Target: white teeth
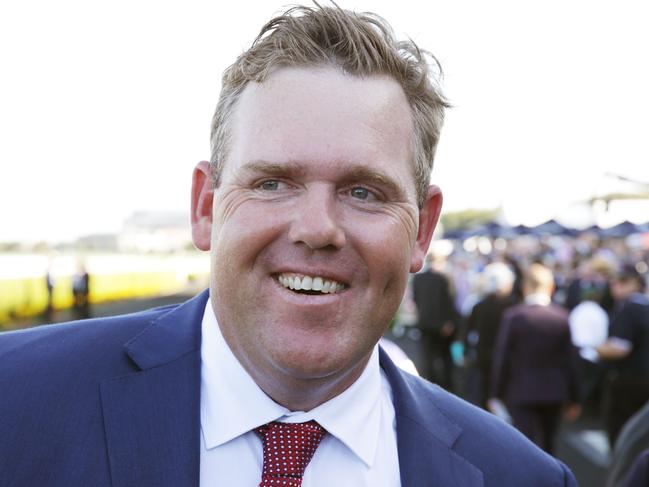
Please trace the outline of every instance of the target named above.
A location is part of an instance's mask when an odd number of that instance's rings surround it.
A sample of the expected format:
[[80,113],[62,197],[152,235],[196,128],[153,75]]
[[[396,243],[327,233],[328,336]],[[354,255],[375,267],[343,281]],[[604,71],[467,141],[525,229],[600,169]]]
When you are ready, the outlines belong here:
[[315,291],[321,291],[323,288],[323,281],[321,277],[315,277],[313,280],[312,286],[311,289]]
[[313,279],[309,276],[305,276],[302,278],[302,282],[301,286],[303,290],[311,290],[312,288]]
[[319,291],[324,294],[331,293],[338,293],[345,289],[345,285],[331,280],[326,280],[318,275],[314,277],[305,275],[301,277],[293,274],[280,274],[278,277],[278,281],[283,287],[295,290],[306,290]]

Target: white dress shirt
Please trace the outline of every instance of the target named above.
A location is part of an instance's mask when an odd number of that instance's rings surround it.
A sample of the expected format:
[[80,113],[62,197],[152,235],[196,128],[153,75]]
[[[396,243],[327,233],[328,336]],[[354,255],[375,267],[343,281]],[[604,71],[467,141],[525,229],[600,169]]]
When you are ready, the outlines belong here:
[[579,304],[570,312],[569,321],[572,341],[575,346],[579,348],[579,352],[582,358],[594,362],[599,362],[599,357],[596,348],[603,344],[608,337],[609,319],[607,314],[600,305],[592,301],[584,301]]
[[379,365],[377,346],[373,351],[367,366],[359,378],[344,392],[308,412],[292,412],[274,401],[261,390],[237,360],[223,338],[209,300],[202,321],[201,421],[200,487],[254,487],[260,483],[263,461],[262,442],[253,429],[263,424],[276,420],[287,422],[301,422],[315,420],[329,432],[320,444],[306,470],[302,487],[337,486],[400,486],[400,477],[396,437],[396,422],[390,386]]

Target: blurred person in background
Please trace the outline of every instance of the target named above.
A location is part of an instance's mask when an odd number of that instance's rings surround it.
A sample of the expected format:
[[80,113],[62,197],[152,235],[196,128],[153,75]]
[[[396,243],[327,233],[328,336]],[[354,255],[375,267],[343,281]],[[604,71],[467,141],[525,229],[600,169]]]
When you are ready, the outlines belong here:
[[85,319],[90,317],[90,304],[89,300],[90,292],[90,277],[84,264],[81,260],[78,264],[76,273],[72,277],[73,309],[74,315],[76,319]]
[[515,303],[519,303],[522,302],[524,296],[523,287],[523,272],[521,264],[521,258],[508,253],[505,256],[505,263],[513,270],[515,277],[511,293],[512,298]]
[[564,306],[569,310],[573,310],[580,303],[585,300],[594,301],[608,313],[612,310],[613,304],[613,299],[610,292],[609,282],[612,272],[612,268],[613,264],[602,258],[592,258],[580,262],[573,271],[572,277],[569,281],[565,290]]
[[615,302],[609,330],[609,338],[597,348],[598,357],[609,365],[604,387],[604,407],[606,428],[611,446],[615,444],[616,439],[623,424],[649,400],[649,298],[644,294],[645,284],[642,277],[633,265],[624,265],[611,281],[611,292]]
[[579,352],[577,362],[577,367],[579,379],[580,401],[585,412],[599,414],[599,409],[601,402],[601,389],[603,377],[605,370],[599,359],[596,348],[605,342],[608,335],[609,317],[599,303],[601,295],[596,288],[591,288],[584,291],[581,302],[574,307],[569,315],[569,321],[573,345],[578,348]]
[[493,354],[500,325],[504,311],[515,303],[511,294],[515,276],[511,269],[505,264],[501,262],[494,262],[486,266],[481,276],[485,295],[473,308],[466,323],[465,346],[467,363],[475,369],[477,381],[476,391],[468,391],[469,396],[475,398],[477,404],[486,410],[491,377]]
[[549,453],[553,452],[555,438],[562,414],[570,420],[576,419],[580,413],[575,366],[575,351],[571,341],[567,310],[551,303],[554,286],[553,275],[548,268],[540,264],[532,264],[524,276],[523,284],[524,302],[505,311],[494,352],[490,409],[497,410],[494,399],[503,401],[511,417],[514,426]]
[[568,287],[567,298],[564,305],[570,312],[569,319],[573,343],[579,350],[577,362],[577,367],[579,378],[580,400],[584,413],[600,415],[603,379],[606,369],[599,359],[596,348],[604,342],[608,336],[609,320],[609,312],[612,308],[613,300],[610,293],[609,281],[615,265],[608,260],[598,256],[585,260],[579,264],[571,282]]
[[51,264],[49,264],[47,268],[44,281],[45,281],[47,295],[46,307],[44,313],[44,317],[47,322],[52,322],[54,317],[54,294],[55,280],[52,271]]
[[458,315],[455,309],[449,281],[445,274],[434,269],[435,256],[430,252],[426,258],[425,266],[422,271],[414,275],[412,283],[412,294],[417,310],[417,327],[421,333],[421,356],[422,363],[419,368],[423,377],[442,386],[448,390],[452,390],[452,377],[453,365],[450,347],[456,332]]
[[460,255],[453,253],[448,263],[448,278],[452,288],[452,293],[454,297],[454,306],[461,316],[468,315],[470,308],[476,303],[475,284],[475,280],[481,266],[480,257],[475,254],[464,254]]

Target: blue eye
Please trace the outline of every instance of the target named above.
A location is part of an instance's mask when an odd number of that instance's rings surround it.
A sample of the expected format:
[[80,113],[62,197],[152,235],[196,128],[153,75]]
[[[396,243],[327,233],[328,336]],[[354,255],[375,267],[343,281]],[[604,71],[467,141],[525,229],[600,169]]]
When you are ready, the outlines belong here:
[[268,180],[261,183],[260,187],[262,190],[269,191],[274,191],[278,189],[279,187],[279,181],[275,180]]
[[370,192],[366,188],[360,187],[355,187],[351,189],[351,196],[358,199],[365,200],[370,196]]

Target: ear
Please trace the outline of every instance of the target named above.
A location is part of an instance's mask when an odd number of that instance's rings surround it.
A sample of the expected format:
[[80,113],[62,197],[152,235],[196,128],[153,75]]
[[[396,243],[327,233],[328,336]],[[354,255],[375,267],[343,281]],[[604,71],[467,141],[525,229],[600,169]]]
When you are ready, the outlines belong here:
[[196,166],[193,172],[192,180],[191,211],[192,240],[195,246],[200,250],[210,250],[212,225],[212,206],[214,194],[214,190],[210,175],[210,167],[208,161],[201,161]]
[[435,229],[440,215],[443,199],[442,192],[437,186],[431,185],[428,189],[426,201],[419,213],[419,224],[417,237],[411,257],[410,273],[418,272],[422,267]]

